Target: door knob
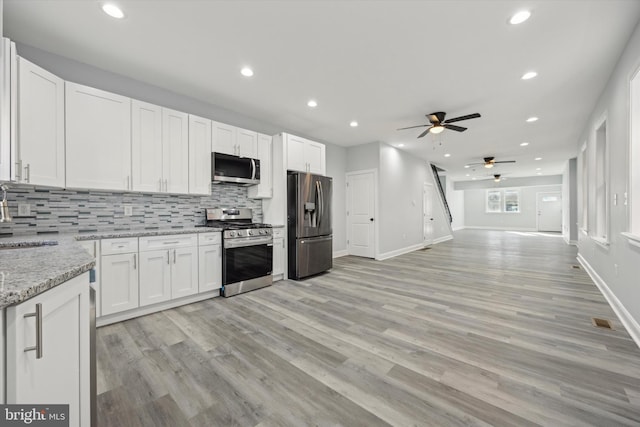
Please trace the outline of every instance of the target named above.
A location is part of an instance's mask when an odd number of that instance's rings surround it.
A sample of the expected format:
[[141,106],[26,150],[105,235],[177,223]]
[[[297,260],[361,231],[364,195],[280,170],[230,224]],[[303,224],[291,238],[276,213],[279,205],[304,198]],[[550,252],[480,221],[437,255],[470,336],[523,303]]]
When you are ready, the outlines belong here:
[[374,218],[370,218],[370,221],[373,222],[374,220]]

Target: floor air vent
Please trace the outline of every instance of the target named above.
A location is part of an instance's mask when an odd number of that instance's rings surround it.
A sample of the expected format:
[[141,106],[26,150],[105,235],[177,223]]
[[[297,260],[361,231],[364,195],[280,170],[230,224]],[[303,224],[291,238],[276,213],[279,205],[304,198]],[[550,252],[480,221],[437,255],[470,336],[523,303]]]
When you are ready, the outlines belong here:
[[572,265],[572,268],[575,269],[579,269],[581,268],[580,265]]
[[425,247],[421,249],[420,250],[420,251],[424,251],[429,250],[432,248],[430,247]]
[[592,318],[592,323],[597,327],[608,329],[613,329],[611,322],[609,320],[600,318]]

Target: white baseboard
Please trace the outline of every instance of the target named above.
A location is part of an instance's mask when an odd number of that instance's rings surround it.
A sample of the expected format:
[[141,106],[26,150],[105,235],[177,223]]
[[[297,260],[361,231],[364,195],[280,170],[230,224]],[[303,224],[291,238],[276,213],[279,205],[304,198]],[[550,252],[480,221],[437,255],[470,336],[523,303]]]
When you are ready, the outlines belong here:
[[563,238],[566,244],[574,246],[577,246],[577,242],[578,243],[576,240],[572,240],[568,239],[563,235]]
[[334,251],[332,255],[333,258],[337,258],[341,257],[346,256],[348,255],[348,251],[345,249],[346,250]]
[[466,228],[465,226],[460,226],[458,227],[453,227],[452,230],[453,231],[455,232],[456,231],[462,230]]
[[640,347],[640,325],[631,315],[600,276],[595,271],[581,254],[578,254],[577,259],[578,261],[589,275],[609,304],[621,322],[636,344]]
[[447,235],[436,239],[434,239],[433,244],[438,244],[446,241],[454,239],[452,235]]
[[488,230],[505,231],[512,231],[533,232],[537,232],[537,229],[533,228],[529,228],[507,227],[502,227],[480,226],[466,226],[463,228],[468,229]]
[[423,248],[424,246],[422,243],[418,244],[399,249],[392,251],[380,254],[374,258],[379,261],[384,260],[391,258],[411,252]]

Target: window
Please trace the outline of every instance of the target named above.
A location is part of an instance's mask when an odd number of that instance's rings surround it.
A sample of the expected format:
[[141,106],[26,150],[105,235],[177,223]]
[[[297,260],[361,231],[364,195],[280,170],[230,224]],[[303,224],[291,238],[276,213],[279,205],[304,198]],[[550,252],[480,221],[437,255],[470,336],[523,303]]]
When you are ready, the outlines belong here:
[[594,184],[595,196],[594,227],[592,236],[598,240],[608,241],[608,175],[607,164],[608,160],[607,137],[607,124],[604,119],[596,130],[595,139],[595,180]]
[[580,158],[580,195],[581,217],[580,226],[583,231],[586,232],[588,228],[588,167],[587,146],[586,142],[585,142],[581,151]]
[[519,201],[519,190],[487,190],[486,197],[486,213],[500,213],[505,212],[512,213],[516,213],[520,212]]
[[504,212],[519,212],[519,190],[504,190]]
[[502,194],[500,190],[487,190],[486,212],[489,213],[501,212],[502,210],[501,196]]

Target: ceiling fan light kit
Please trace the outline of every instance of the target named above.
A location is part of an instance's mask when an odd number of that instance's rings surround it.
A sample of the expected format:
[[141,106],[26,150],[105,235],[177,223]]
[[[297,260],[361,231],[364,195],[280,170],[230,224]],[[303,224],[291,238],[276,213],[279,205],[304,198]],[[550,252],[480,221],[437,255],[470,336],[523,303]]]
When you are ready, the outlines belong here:
[[423,127],[428,127],[425,131],[420,134],[417,138],[423,138],[427,133],[438,134],[447,129],[459,132],[463,132],[467,130],[467,128],[461,126],[453,125],[450,123],[482,117],[479,113],[475,113],[450,119],[445,120],[446,112],[435,112],[425,116],[430,120],[430,125],[421,125],[413,126],[397,129],[398,130],[402,130]]

